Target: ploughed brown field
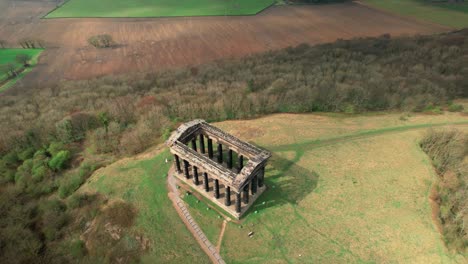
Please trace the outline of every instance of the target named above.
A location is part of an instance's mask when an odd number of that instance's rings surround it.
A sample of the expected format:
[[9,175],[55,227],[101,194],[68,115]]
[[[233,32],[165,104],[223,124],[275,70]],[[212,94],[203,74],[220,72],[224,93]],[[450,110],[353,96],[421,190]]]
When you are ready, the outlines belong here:
[[[56,5],[51,1],[0,0],[0,37],[14,43],[23,38],[39,38],[46,41],[48,49],[43,53],[36,68],[21,82],[32,83],[65,79],[85,79],[98,76],[123,73],[156,71],[173,67],[195,65],[223,58],[233,58],[259,52],[293,46],[303,43],[315,44],[356,37],[377,36],[388,33],[394,36],[435,33],[449,30],[449,28],[396,16],[355,3],[302,6],[283,6],[273,7],[256,16],[238,17],[205,17],[133,19],[40,19]],[[97,49],[88,45],[87,40],[91,35],[110,33],[118,45],[112,49]]]

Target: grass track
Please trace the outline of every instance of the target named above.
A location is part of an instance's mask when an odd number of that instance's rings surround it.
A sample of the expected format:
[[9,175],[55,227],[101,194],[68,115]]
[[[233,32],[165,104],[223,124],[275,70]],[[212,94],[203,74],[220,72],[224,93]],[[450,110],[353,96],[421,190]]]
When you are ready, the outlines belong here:
[[468,3],[431,3],[430,1],[420,0],[364,0],[363,2],[381,9],[384,9],[400,15],[412,17],[455,28],[461,28],[468,27]]
[[166,17],[189,16],[211,16],[234,15],[252,15],[261,11],[275,2],[274,0],[231,0],[227,1],[213,0],[180,0],[176,1],[172,0],[102,0],[98,1],[88,0],[70,0],[47,15],[46,18],[98,17]]

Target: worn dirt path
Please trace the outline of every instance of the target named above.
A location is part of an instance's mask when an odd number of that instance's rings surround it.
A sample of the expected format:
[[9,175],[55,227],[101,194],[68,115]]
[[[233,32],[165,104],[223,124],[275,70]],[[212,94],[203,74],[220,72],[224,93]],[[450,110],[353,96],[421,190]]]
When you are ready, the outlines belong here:
[[224,235],[227,224],[227,220],[224,220],[222,226],[218,239],[216,247],[217,251],[220,252],[220,247],[221,249],[222,242]]

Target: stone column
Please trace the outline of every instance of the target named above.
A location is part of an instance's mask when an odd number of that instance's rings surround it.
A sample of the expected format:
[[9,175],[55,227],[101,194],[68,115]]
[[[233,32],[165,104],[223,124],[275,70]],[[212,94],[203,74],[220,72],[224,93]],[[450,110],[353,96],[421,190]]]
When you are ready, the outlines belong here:
[[218,163],[222,164],[223,162],[223,157],[222,144],[220,143],[218,143],[218,154],[217,159]]
[[243,162],[244,164],[244,156],[242,155],[240,155],[238,159],[238,171],[239,173],[242,169],[244,165]]
[[225,204],[226,206],[230,206],[231,204],[231,199],[230,188],[231,187],[227,186],[225,192]]
[[196,140],[194,137],[194,140],[193,138],[191,142],[192,144],[192,149],[195,151],[197,151],[197,147]]
[[181,167],[180,160],[178,155],[174,154],[176,169],[176,170],[179,174],[181,171]]
[[190,178],[189,167],[189,163],[185,160],[183,160],[184,166],[184,168],[185,178],[188,179]]
[[199,139],[200,146],[200,150],[202,154],[205,154],[205,150],[204,135],[202,134],[200,134]]
[[199,185],[198,169],[196,166],[193,166],[193,173],[194,177],[193,181],[195,185]]
[[233,152],[230,148],[228,151],[227,161],[227,165],[228,169],[232,169],[233,165]]
[[237,213],[240,213],[241,211],[241,195],[240,193],[236,193],[235,209]]
[[204,180],[204,186],[205,192],[209,192],[209,186],[208,175],[205,171],[205,173],[203,173],[203,178],[204,176],[203,182]]
[[220,180],[216,179],[214,181],[214,196],[217,200],[218,199],[220,195],[219,190],[219,181]]
[[258,187],[263,187],[264,183],[264,179],[265,167],[263,167],[259,170],[261,171],[257,174],[258,176]]
[[258,178],[256,174],[252,179],[251,182],[251,194],[254,195],[256,194],[257,190],[257,182]]
[[244,186],[243,191],[243,202],[246,204],[250,203],[249,202],[249,184],[248,184]]
[[210,138],[208,138],[208,155],[211,160],[213,157],[213,150],[212,139]]

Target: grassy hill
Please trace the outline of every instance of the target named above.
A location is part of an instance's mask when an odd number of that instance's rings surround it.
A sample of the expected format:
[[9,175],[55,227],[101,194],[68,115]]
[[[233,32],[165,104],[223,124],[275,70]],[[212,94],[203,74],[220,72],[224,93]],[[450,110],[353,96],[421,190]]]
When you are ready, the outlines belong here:
[[[215,125],[246,140],[251,141],[273,151],[274,156],[267,170],[266,182],[269,189],[255,204],[251,213],[247,215],[241,224],[228,223],[222,242],[221,253],[228,263],[341,262],[404,262],[410,260],[424,262],[433,261],[451,263],[463,262],[463,256],[447,253],[431,215],[429,192],[435,177],[430,160],[419,147],[418,142],[427,127],[457,124],[458,128],[468,130],[468,122],[462,113],[448,113],[441,115],[406,115],[396,114],[352,115],[301,115],[281,114],[248,121],[226,121]],[[166,195],[165,176],[168,166],[164,161],[168,152],[152,151],[136,158],[123,160],[96,172],[79,191],[84,192],[97,191],[109,197],[123,199],[138,207],[138,220],[135,228],[144,232],[156,246],[142,259],[150,262],[161,257],[166,260],[181,249],[188,249],[176,259],[181,260],[199,258],[201,262],[204,258],[193,253],[199,252],[171,206]],[[185,197],[192,214],[213,243],[217,244],[222,220],[216,212],[206,210],[207,205],[193,196]],[[167,222],[172,224],[170,235],[165,229]],[[252,239],[246,235],[251,231],[255,232]]]

